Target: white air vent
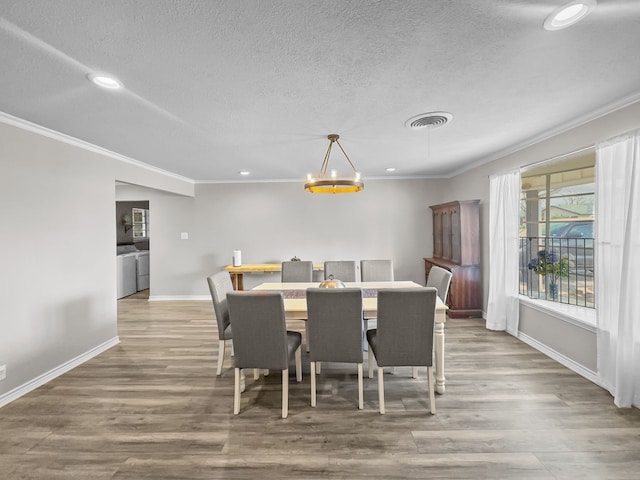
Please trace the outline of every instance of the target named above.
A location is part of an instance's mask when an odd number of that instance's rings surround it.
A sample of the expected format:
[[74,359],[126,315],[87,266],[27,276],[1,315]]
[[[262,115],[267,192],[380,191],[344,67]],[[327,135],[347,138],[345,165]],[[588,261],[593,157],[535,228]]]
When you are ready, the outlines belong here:
[[426,127],[433,128],[441,127],[451,121],[453,117],[452,114],[445,112],[429,112],[412,117],[405,122],[405,127],[415,130],[426,128]]

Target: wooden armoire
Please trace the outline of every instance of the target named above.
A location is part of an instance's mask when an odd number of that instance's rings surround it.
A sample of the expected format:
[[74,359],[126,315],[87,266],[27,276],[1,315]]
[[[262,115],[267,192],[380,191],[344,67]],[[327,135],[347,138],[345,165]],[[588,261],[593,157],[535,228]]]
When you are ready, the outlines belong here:
[[424,259],[425,263],[425,282],[430,270],[434,266],[442,267],[452,272],[452,280],[446,303],[449,307],[448,316],[452,318],[480,317],[482,313],[482,291],[480,263],[479,204],[479,200],[455,201],[431,206],[433,223],[433,257]]

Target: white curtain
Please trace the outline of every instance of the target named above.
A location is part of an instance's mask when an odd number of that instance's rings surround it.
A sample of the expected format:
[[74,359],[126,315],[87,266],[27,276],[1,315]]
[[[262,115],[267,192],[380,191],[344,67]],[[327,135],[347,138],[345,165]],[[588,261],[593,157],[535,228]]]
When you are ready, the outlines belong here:
[[493,330],[505,330],[516,337],[518,333],[519,313],[519,260],[518,256],[519,248],[519,213],[521,182],[519,169],[507,173],[490,177],[490,191],[489,246],[490,250],[489,263],[485,268],[489,268],[489,292],[487,312],[486,328]]
[[596,268],[595,273],[598,359],[597,364],[600,384],[611,392],[618,407],[640,406],[640,203],[640,129],[598,145],[596,165],[596,248],[595,252]]

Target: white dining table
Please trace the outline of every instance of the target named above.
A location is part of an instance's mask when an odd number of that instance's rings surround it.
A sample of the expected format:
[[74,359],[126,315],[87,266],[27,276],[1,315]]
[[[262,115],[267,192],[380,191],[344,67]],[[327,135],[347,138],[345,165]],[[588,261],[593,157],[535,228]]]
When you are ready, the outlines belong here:
[[[307,320],[307,307],[306,298],[302,292],[309,288],[319,287],[319,283],[293,282],[286,283],[276,282],[267,282],[254,287],[253,290],[283,291],[284,295],[284,306],[286,318],[292,320]],[[445,337],[444,328],[446,321],[446,313],[447,307],[438,296],[436,303],[434,331],[435,385],[436,392],[442,395],[445,391],[444,358],[444,351]],[[412,281],[383,281],[381,282],[344,282],[347,288],[359,288],[376,291],[382,288],[417,288],[422,286]],[[363,295],[363,311],[365,319],[373,319],[377,317],[377,296]]]

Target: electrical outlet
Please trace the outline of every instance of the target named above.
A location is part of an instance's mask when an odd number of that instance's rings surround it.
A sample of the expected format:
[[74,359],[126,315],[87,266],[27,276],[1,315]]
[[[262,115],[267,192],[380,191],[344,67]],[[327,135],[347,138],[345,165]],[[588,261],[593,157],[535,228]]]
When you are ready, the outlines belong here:
[[1,365],[0,368],[0,381],[5,379],[6,377],[6,365]]

